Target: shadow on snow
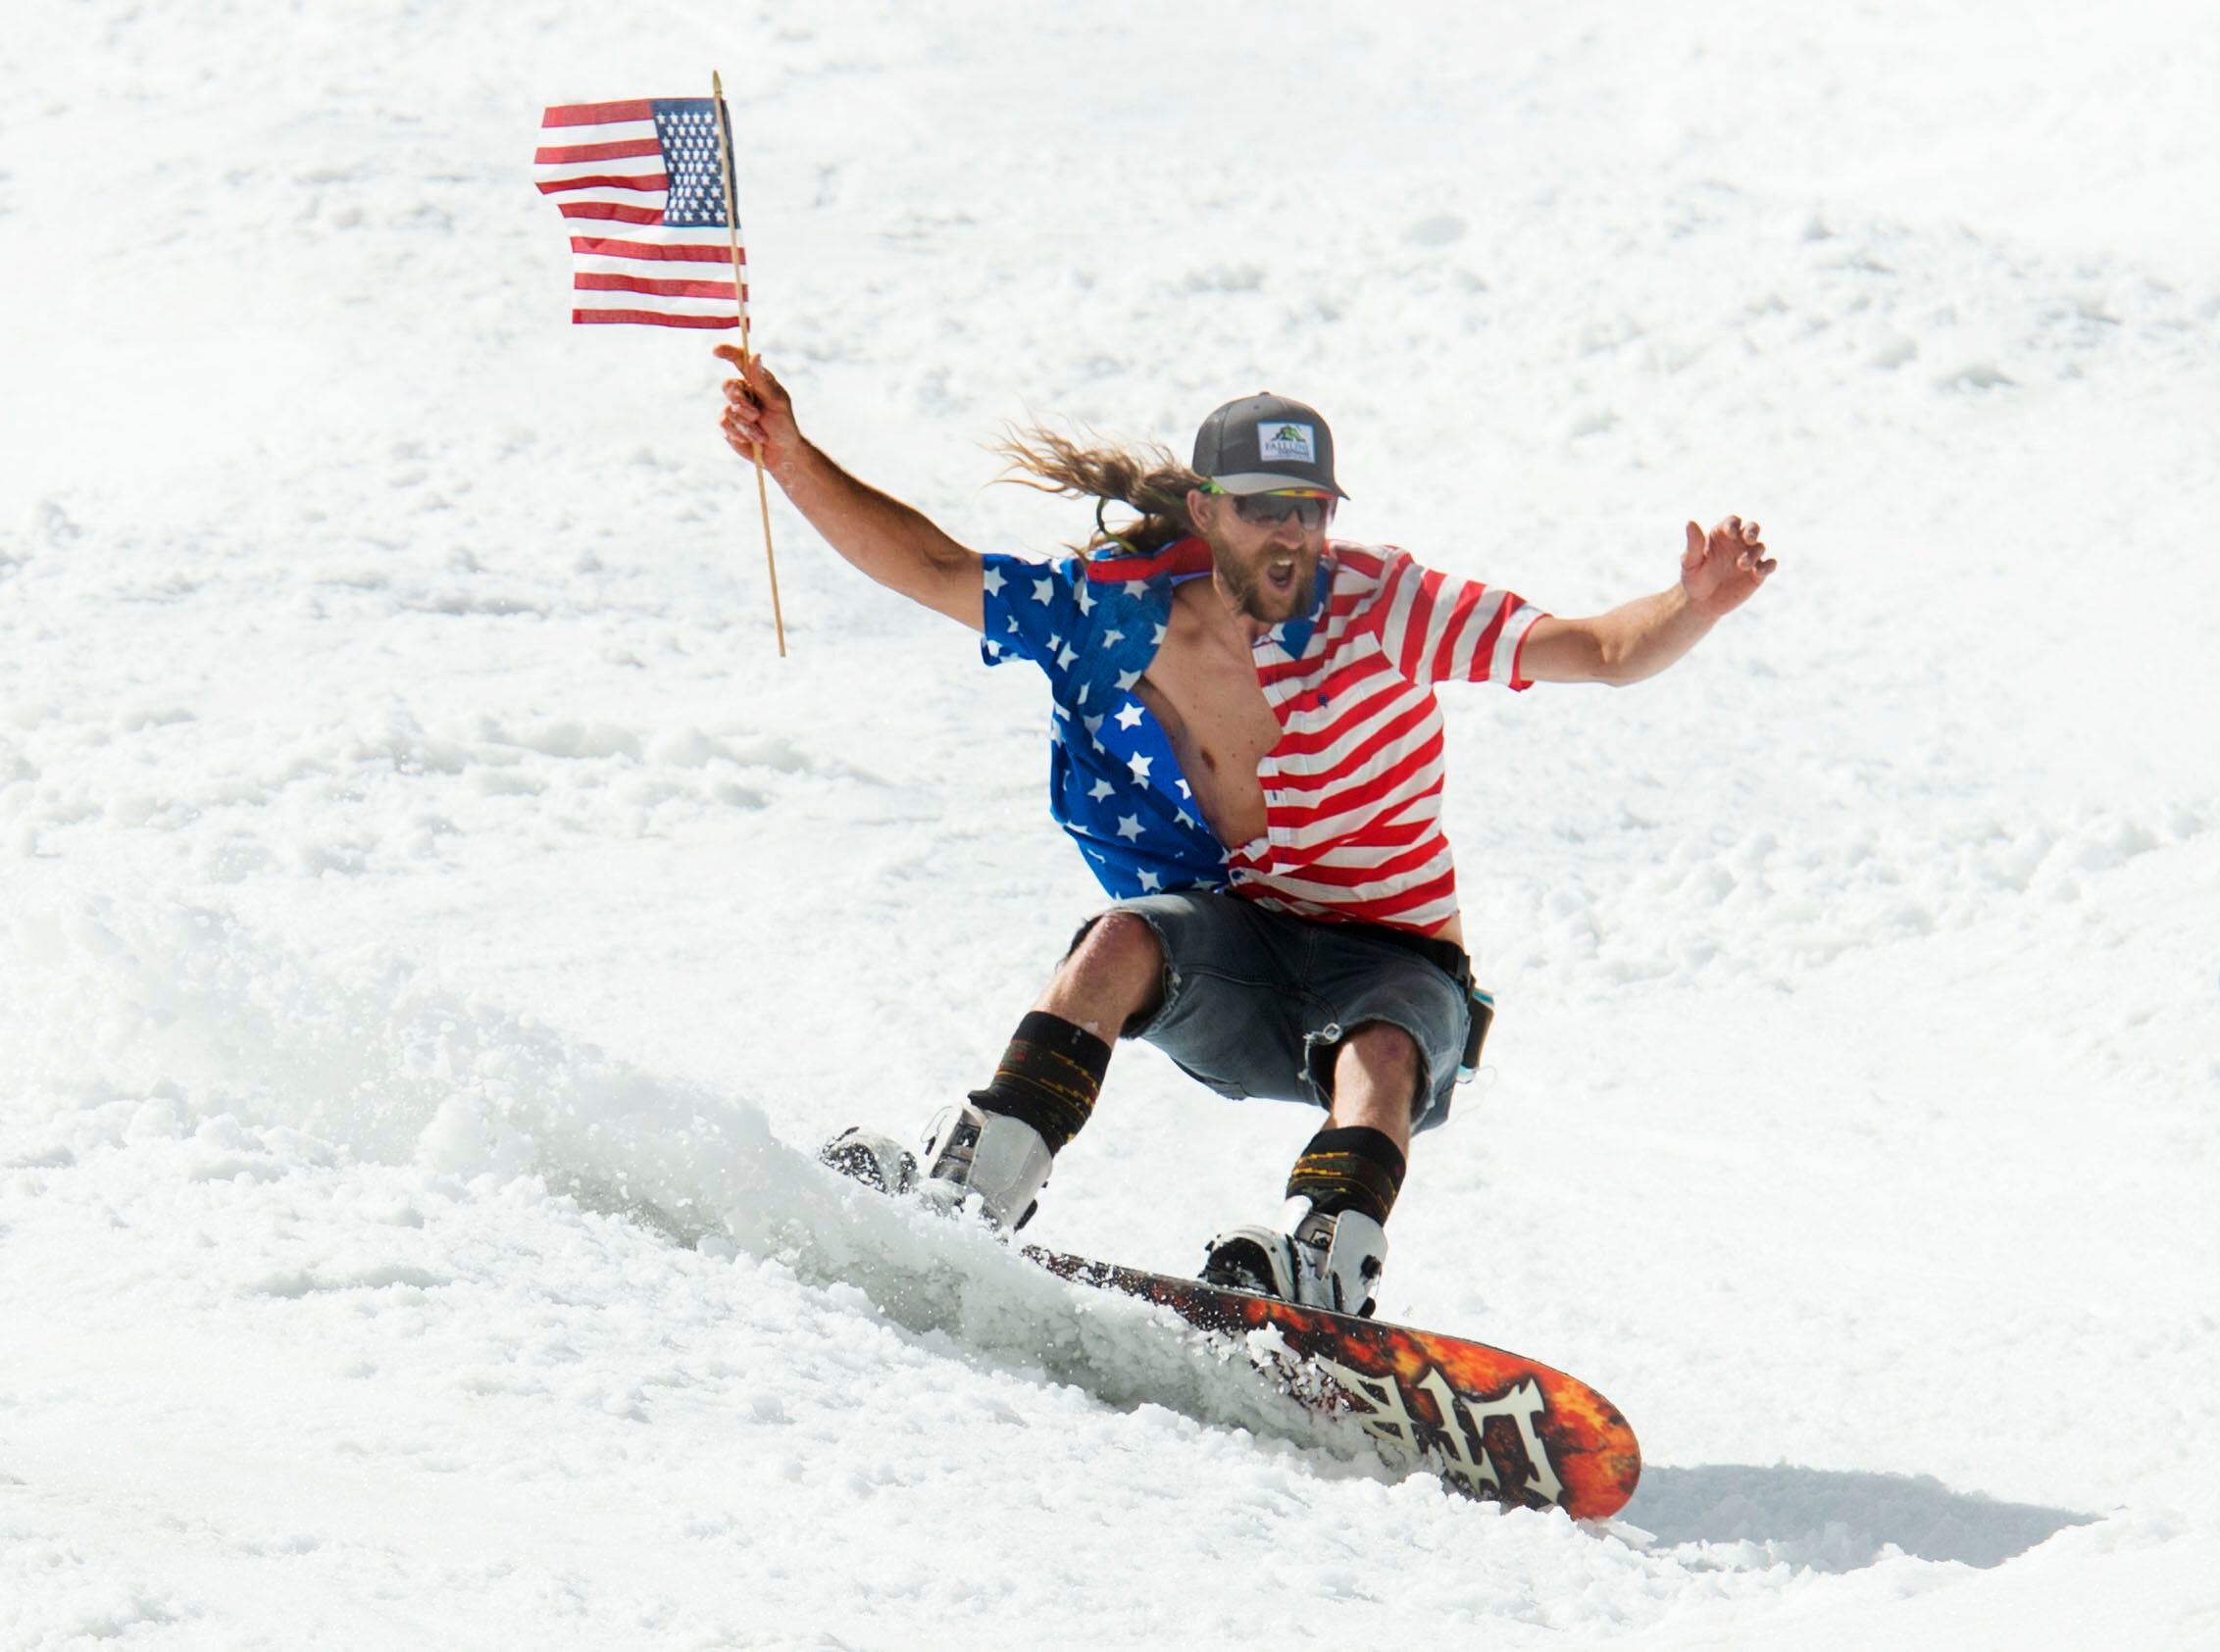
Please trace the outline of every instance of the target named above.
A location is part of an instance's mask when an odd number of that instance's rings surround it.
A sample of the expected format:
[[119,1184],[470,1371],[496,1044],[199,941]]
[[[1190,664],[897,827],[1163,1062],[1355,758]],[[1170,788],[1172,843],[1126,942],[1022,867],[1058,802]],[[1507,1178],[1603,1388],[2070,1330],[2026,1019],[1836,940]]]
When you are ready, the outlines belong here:
[[1645,1467],[1636,1498],[1623,1517],[1665,1544],[1748,1542],[1763,1547],[1770,1559],[1824,1572],[1845,1572],[1869,1565],[1891,1547],[1919,1559],[1990,1568],[2013,1558],[2068,1527],[2088,1524],[2097,1517],[2060,1509],[2003,1502],[1951,1490],[1931,1477],[1798,1468],[1715,1465],[1690,1468]]

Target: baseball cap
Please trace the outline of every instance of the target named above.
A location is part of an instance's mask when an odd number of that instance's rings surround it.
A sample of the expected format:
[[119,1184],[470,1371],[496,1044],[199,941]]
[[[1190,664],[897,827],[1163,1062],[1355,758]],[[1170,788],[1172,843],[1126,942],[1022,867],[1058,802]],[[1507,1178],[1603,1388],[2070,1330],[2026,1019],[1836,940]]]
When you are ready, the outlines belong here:
[[1237,494],[1260,493],[1294,487],[1317,487],[1342,499],[1347,497],[1335,481],[1331,431],[1326,422],[1311,406],[1264,391],[1218,407],[1203,421],[1195,439],[1192,469],[1224,492]]

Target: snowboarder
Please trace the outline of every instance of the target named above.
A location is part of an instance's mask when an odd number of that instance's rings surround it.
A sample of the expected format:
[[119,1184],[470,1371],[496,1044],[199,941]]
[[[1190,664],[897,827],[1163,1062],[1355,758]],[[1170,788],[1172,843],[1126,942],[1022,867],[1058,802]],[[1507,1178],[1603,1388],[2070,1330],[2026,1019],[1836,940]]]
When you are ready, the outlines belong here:
[[[857,1127],[828,1143],[826,1160],[867,1180],[952,1208],[971,1199],[1003,1228],[1028,1220],[1059,1153],[1089,1120],[1117,1037],[1143,1037],[1220,1094],[1306,1101],[1326,1109],[1325,1125],[1295,1161],[1278,1222],[1237,1226],[1209,1241],[1203,1279],[1355,1315],[1372,1310],[1412,1132],[1439,1126],[1485,1030],[1490,1001],[1472,983],[1440,812],[1443,747],[1437,681],[1632,683],[1673,665],[1775,572],[1757,525],[1731,516],[1707,533],[1690,521],[1676,583],[1589,619],[1557,619],[1487,583],[1423,568],[1401,550],[1328,539],[1339,488],[1330,428],[1315,409],[1268,392],[1226,403],[1202,422],[1187,468],[1160,449],[1132,452],[1034,430],[1005,446],[1021,481],[1096,502],[1097,532],[1083,554],[1050,563],[970,551],[914,509],[852,477],[800,433],[789,395],[760,360],[719,347],[738,375],[726,381],[723,431],[737,452],[760,457],[789,500],[840,555],[877,581],[981,632],[986,661],[1033,660],[1053,690],[1051,808],[1114,901],[1086,924],[1017,1028],[990,1081],[928,1126],[921,1162],[893,1139]],[[1140,513],[1113,529],[1102,517],[1113,500]]]

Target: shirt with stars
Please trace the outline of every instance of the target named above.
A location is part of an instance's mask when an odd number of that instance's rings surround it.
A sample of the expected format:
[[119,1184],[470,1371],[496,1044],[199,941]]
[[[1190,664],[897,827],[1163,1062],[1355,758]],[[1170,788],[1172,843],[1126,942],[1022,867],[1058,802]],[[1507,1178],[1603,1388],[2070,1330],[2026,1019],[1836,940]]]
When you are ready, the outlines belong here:
[[1116,559],[1069,557],[1050,564],[992,554],[984,559],[985,627],[981,649],[988,665],[1024,657],[1047,674],[1052,693],[1050,808],[1107,892],[1118,899],[1170,890],[1224,887],[1229,882],[1227,853],[1205,826],[1163,729],[1133,691],[1166,633],[1174,584],[1191,574],[1136,564],[1129,578],[1104,578]]

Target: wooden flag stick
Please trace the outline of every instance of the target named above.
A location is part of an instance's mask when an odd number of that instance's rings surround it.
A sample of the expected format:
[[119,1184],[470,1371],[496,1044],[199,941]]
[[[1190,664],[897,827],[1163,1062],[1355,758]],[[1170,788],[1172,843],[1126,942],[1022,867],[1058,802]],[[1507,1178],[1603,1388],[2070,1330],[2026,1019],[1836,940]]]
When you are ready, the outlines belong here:
[[[735,153],[722,89],[721,75],[713,69],[713,94],[720,131],[720,164],[731,242],[731,258],[741,337],[741,356],[752,360],[743,252],[740,243],[732,162]],[[763,538],[773,606],[779,657],[785,658],[782,620],[772,542],[765,470],[760,444],[750,442],[758,487]]]

